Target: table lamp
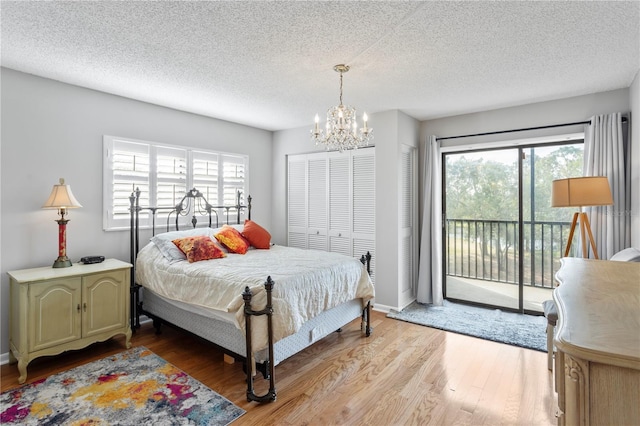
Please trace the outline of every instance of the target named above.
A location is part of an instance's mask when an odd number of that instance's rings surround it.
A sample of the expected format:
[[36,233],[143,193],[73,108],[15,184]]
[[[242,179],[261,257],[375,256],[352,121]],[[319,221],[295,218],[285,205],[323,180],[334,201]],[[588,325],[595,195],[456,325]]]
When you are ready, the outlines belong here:
[[601,176],[590,176],[588,177],[579,177],[554,180],[552,183],[552,207],[578,207],[579,211],[574,214],[564,257],[568,257],[577,222],[579,221],[580,225],[583,258],[587,258],[587,247],[585,233],[586,231],[589,237],[590,245],[596,259],[599,259],[595,243],[587,214],[583,211],[583,207],[594,206],[612,205],[613,201],[607,177]]
[[70,221],[65,218],[68,209],[83,207],[73,195],[69,185],[64,184],[64,179],[60,178],[59,184],[53,186],[52,192],[47,200],[42,207],[44,209],[57,209],[60,219],[56,220],[59,226],[59,255],[53,264],[53,268],[60,268],[73,266],[66,254],[66,224]]

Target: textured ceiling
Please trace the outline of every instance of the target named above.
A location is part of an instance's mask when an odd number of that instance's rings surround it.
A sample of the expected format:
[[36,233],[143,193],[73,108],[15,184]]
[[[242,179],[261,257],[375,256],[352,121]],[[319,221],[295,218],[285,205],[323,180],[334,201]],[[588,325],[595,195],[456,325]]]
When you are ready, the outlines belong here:
[[398,109],[420,120],[543,101],[628,87],[640,67],[640,2],[587,1],[537,2],[418,2],[389,1],[328,2],[261,1],[257,2],[125,1],[16,1],[1,1],[1,66],[69,83],[169,107],[272,130],[311,125],[316,111],[322,117],[327,108],[338,103],[339,75],[333,71],[334,64],[347,63],[352,68],[344,77],[344,103],[370,113]]

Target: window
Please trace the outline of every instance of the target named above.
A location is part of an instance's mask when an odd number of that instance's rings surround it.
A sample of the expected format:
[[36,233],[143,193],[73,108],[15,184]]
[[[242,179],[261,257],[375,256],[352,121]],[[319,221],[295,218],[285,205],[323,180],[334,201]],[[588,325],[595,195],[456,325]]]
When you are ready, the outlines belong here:
[[[244,197],[248,186],[247,178],[248,156],[242,155],[192,149],[104,135],[103,191],[104,209],[103,226],[105,230],[125,229],[129,227],[130,213],[130,197],[134,189],[139,188],[141,192],[140,201],[141,206],[172,207],[179,203],[188,189],[195,188],[201,192],[209,203],[214,206],[228,206],[236,204],[237,191],[241,192],[241,204],[245,203]],[[218,209],[220,222],[226,222],[227,209]],[[142,211],[140,217],[142,221],[149,218],[148,211]],[[228,215],[237,215],[236,209],[229,209]],[[157,218],[166,217],[166,213],[158,212]],[[157,227],[165,221],[156,221]]]

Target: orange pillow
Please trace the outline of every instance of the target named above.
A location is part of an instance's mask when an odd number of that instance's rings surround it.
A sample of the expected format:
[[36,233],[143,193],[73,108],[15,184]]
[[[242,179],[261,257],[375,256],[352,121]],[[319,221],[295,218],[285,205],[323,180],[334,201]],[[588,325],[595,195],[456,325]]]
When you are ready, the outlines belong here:
[[220,231],[216,235],[215,233],[215,238],[232,252],[239,254],[245,254],[249,248],[249,244],[247,240],[234,228],[228,225],[224,225]]
[[192,236],[173,240],[172,242],[186,255],[188,261],[191,263],[203,260],[214,259],[226,257],[226,253],[208,236]]
[[242,236],[254,247],[258,249],[270,249],[270,244],[271,236],[269,232],[265,229],[256,223],[248,219],[246,219],[244,224],[244,228],[242,232]]

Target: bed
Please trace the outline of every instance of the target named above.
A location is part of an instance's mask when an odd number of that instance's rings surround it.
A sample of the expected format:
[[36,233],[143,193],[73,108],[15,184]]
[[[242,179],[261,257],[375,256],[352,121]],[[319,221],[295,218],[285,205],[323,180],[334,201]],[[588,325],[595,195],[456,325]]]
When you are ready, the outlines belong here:
[[[139,206],[140,193],[137,189],[131,196],[131,263],[135,265],[132,274],[131,321],[132,331],[139,327],[141,314],[151,318],[158,331],[161,323],[172,324],[212,342],[228,355],[245,364],[248,401],[264,402],[276,400],[274,366],[359,317],[364,337],[371,334],[370,311],[375,292],[368,272],[371,258],[368,253],[357,259],[338,254],[255,242],[261,249],[250,247],[242,254],[234,253],[234,243],[223,239],[222,235],[248,234],[249,226],[256,226],[251,220],[251,196],[243,206],[239,192],[234,206],[211,206],[199,191],[192,188],[174,208],[164,209],[167,222],[163,233],[153,233],[151,240],[140,247],[140,213],[148,210],[154,231],[157,213],[163,209]],[[192,251],[180,251],[172,241],[192,243],[206,241],[207,253],[216,251],[204,260],[194,259]],[[263,395],[256,395],[253,388],[253,375],[260,371],[269,382],[269,391]],[[180,217],[191,216],[190,227],[180,230]],[[223,256],[212,246],[224,240],[229,246],[218,244],[225,251]],[[221,227],[217,211],[222,211],[226,219]],[[198,217],[204,217],[204,226],[198,226]],[[241,224],[241,211],[248,218]],[[235,225],[230,221],[235,214]]]

